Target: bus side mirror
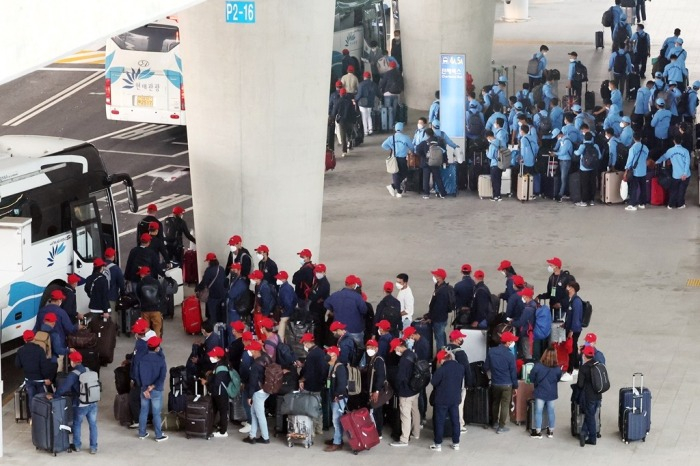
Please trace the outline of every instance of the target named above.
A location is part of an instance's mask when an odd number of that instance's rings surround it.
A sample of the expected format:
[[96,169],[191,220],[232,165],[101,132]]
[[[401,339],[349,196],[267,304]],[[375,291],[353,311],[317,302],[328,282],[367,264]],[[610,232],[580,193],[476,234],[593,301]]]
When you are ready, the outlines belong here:
[[136,213],[138,210],[138,204],[137,193],[135,188],[133,184],[133,181],[129,175],[124,173],[119,173],[110,175],[107,180],[110,185],[113,185],[119,182],[123,182],[126,188],[127,200],[128,200],[129,208],[132,213]]

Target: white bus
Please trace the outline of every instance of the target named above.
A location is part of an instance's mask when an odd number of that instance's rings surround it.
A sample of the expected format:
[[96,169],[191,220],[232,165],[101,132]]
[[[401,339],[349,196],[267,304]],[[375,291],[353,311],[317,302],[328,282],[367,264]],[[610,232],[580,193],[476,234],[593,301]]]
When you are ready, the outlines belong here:
[[186,120],[181,57],[179,51],[179,30],[177,21],[172,19],[158,21],[108,39],[106,44],[105,59],[105,84],[106,118],[112,120],[177,125],[186,125]]
[[87,296],[82,290],[83,282],[92,272],[92,261],[102,255],[107,246],[115,248],[119,258],[119,246],[115,205],[112,189],[115,185],[123,185],[131,212],[139,210],[132,179],[127,174],[108,174],[100,155],[93,145],[77,140],[40,136],[0,136],[0,243],[2,250],[0,257],[0,299],[2,352],[12,349],[20,342],[23,331],[34,327],[41,297],[45,287],[57,280],[65,280],[68,273],[75,273],[82,278],[77,296],[79,309],[87,308]]

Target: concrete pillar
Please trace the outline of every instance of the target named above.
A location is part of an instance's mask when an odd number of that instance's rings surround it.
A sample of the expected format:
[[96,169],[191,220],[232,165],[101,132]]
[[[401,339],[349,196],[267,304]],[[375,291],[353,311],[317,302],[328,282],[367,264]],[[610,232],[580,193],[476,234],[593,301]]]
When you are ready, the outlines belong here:
[[327,0],[308,0],[303,3],[256,0],[256,24],[226,23],[223,2],[207,2],[180,13],[185,98],[188,115],[188,136],[194,219],[200,261],[208,251],[215,252],[223,263],[228,252],[227,239],[234,234],[242,235],[244,246],[251,251],[262,242],[270,247],[270,256],[291,275],[299,266],[296,253],[305,248],[310,248],[316,261],[319,251],[323,193],[325,144],[334,11],[334,3]]
[[474,83],[478,89],[492,80],[491,66],[496,2],[492,0],[424,0],[422,1],[404,1],[400,2],[402,48],[405,76],[405,93],[407,105],[412,108],[428,109],[434,98],[434,91],[439,88],[439,53],[466,53],[467,69],[474,78]]

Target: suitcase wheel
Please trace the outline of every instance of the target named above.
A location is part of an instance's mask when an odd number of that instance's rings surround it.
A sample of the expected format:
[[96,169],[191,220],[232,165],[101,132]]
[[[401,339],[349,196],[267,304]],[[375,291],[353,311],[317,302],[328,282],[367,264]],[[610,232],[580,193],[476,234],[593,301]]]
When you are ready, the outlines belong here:
[[288,441],[288,447],[291,448],[295,445],[294,444],[292,441]]
[[190,436],[186,434],[186,439],[190,439]]
[[355,455],[357,455],[359,452],[355,450],[354,450],[351,452]]

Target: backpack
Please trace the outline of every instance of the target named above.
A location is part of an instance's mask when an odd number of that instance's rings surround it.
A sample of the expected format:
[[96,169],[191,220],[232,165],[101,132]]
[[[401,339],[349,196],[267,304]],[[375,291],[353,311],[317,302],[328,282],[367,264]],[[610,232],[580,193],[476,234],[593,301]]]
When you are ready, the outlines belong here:
[[436,100],[432,103],[437,103],[436,115],[435,118],[439,120],[440,118],[440,101],[438,100]]
[[617,44],[619,48],[624,47],[625,43],[629,37],[629,32],[627,29],[626,25],[621,23],[615,30],[613,40],[613,42]]
[[438,167],[442,166],[443,162],[443,152],[441,147],[436,143],[431,143],[428,149],[427,160],[428,166],[433,167]]
[[282,367],[279,363],[268,362],[265,364],[264,381],[261,388],[264,392],[270,395],[275,395],[281,390],[284,375]]
[[540,137],[541,137],[550,133],[552,129],[552,122],[550,116],[548,115],[542,116],[542,114],[539,120],[539,125],[538,132]]
[[585,148],[581,160],[583,167],[589,170],[594,170],[597,166],[598,157],[598,153],[596,149],[593,144],[585,144]]
[[79,402],[82,404],[87,404],[99,402],[101,398],[101,384],[97,373],[86,368],[86,369],[82,374],[77,370],[71,371],[78,376],[79,384]]
[[533,76],[538,74],[540,60],[536,57],[536,53],[533,56],[528,62],[526,71],[528,75],[532,75]]
[[548,338],[551,332],[552,319],[552,315],[551,311],[549,307],[544,305],[537,308],[535,314],[535,321],[533,329],[533,335],[536,340],[543,340]]
[[345,364],[348,374],[347,384],[348,394],[350,396],[358,395],[362,392],[361,373],[360,368],[356,367],[349,364]]
[[521,90],[518,94],[518,102],[520,102],[523,107],[523,111],[527,111],[531,106],[532,104],[530,98],[530,91],[526,90]]
[[172,216],[168,216],[162,223],[163,227],[163,236],[166,242],[173,242],[176,240],[177,232],[176,218]]
[[137,224],[137,236],[136,241],[137,239],[137,245],[141,245],[140,239],[142,234],[144,233],[148,233],[149,231],[149,226],[150,222],[144,219]]
[[512,151],[507,148],[502,147],[498,149],[498,168],[505,171],[511,166],[512,158]]
[[584,327],[584,328],[589,326],[592,315],[592,311],[593,311],[591,302],[585,301],[583,303],[582,323],[582,327]]
[[606,366],[599,362],[594,362],[591,368],[591,378],[593,389],[598,393],[604,393],[610,389],[610,383]]
[[670,110],[673,97],[673,95],[667,91],[663,90],[659,90],[654,97],[654,100],[661,98],[665,103],[665,109]]
[[431,367],[429,362],[425,360],[418,360],[415,356],[412,375],[408,383],[409,387],[412,391],[419,392],[426,388],[430,382],[431,378]]
[[617,142],[616,146],[617,160],[615,165],[615,169],[624,170],[629,153],[630,148],[626,146],[621,142]]
[[601,22],[604,27],[611,27],[613,23],[614,17],[613,11],[613,7],[611,7],[603,13]]
[[394,331],[400,329],[402,326],[402,321],[400,309],[396,307],[387,306],[383,311],[382,318],[387,320],[391,325],[391,330]]
[[485,130],[485,126],[483,120],[482,122],[481,116],[477,113],[470,113],[469,118],[468,117],[466,128],[467,132],[471,135],[476,135],[481,136]]
[[37,331],[32,342],[36,344],[42,348],[46,354],[46,358],[51,358],[52,354],[50,335],[47,331]]
[[637,42],[637,52],[638,56],[644,57],[648,55],[650,43],[649,45],[649,35],[644,32],[637,32],[638,37]]
[[265,345],[273,346],[275,349],[275,355],[276,363],[284,367],[292,366],[297,359],[291,347],[287,344],[283,342],[279,339],[276,341],[269,339],[264,342]]
[[236,398],[240,393],[241,381],[240,377],[238,373],[235,369],[226,367],[221,365],[215,369],[214,374],[219,373],[223,371],[228,371],[230,379],[230,381],[225,388],[228,395],[230,399]]
[[388,57],[389,56],[383,56],[377,60],[377,68],[380,75],[385,73],[389,71],[391,69],[390,66],[390,61]]
[[679,115],[685,115],[690,113],[689,102],[690,92],[698,94],[694,91],[689,89],[681,94],[680,98],[677,105],[677,110]]
[[625,53],[621,54],[617,53],[614,59],[613,64],[613,70],[614,74],[619,75],[623,75],[626,73],[627,65],[627,54]]
[[587,67],[583,65],[580,61],[576,61],[574,64],[573,80],[579,82],[588,82]]
[[543,84],[539,84],[533,88],[531,94],[532,98],[534,102],[534,105],[536,105],[540,102],[543,102]]
[[108,263],[105,267],[102,273],[105,277],[107,280],[108,285],[108,289],[111,288],[111,274],[110,269],[116,265],[117,264],[112,263]]

